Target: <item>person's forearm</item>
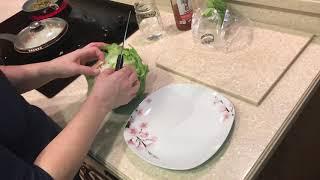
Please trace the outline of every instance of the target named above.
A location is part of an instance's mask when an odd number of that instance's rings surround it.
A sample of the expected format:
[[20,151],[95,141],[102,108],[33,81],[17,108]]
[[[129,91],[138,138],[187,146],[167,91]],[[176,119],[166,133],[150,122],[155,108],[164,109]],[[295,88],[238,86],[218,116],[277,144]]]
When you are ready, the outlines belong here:
[[19,93],[23,93],[30,90],[38,88],[50,81],[56,78],[55,73],[54,75],[54,70],[50,62],[41,62],[43,63],[38,63],[25,65],[15,66],[0,66],[0,70],[4,73],[9,80],[17,89]]
[[75,174],[79,168],[91,145],[95,137],[102,122],[106,115],[112,108],[100,107],[102,106],[107,106],[103,104],[99,104],[95,97],[91,96],[87,100],[82,106],[80,110],[74,118],[54,140],[40,153],[35,162],[35,164],[42,168],[47,172],[55,179],[72,179]]

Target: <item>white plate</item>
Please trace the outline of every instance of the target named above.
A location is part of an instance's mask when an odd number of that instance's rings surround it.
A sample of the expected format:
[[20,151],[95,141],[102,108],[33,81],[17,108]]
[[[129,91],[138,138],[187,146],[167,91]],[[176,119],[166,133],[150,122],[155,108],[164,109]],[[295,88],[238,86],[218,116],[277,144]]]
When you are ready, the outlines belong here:
[[131,115],[124,131],[124,138],[130,149],[140,157],[151,164],[168,169],[181,170],[190,169],[200,165],[209,159],[222,145],[230,132],[234,120],[235,112],[233,104],[223,96],[207,87],[185,84],[175,84],[164,87],[148,96]]

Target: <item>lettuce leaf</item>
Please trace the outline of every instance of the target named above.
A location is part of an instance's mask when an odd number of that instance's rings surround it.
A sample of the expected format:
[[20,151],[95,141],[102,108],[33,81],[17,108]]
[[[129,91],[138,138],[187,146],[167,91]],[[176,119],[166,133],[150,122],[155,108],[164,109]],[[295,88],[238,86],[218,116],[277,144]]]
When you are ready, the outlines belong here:
[[207,8],[202,14],[202,16],[208,17],[213,16],[214,12],[215,9],[218,13],[221,19],[221,22],[223,22],[225,14],[226,8],[227,10],[227,5],[225,1],[226,0],[207,0]]

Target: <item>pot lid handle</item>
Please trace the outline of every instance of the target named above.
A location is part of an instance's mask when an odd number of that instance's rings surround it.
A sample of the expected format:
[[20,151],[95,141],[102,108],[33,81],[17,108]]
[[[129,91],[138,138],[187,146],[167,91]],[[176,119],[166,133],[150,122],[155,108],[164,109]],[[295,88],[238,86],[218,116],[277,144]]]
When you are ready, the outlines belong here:
[[42,27],[43,29],[43,26],[41,22],[39,21],[36,21],[32,22],[29,26],[29,27],[31,30],[32,31],[39,31]]

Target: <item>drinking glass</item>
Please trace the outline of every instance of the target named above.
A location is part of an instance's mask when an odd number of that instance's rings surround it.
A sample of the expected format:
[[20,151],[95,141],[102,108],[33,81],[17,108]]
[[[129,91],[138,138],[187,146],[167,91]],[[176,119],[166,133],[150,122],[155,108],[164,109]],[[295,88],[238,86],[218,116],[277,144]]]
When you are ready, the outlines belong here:
[[157,8],[154,0],[139,0],[134,3],[134,4],[137,22],[138,22],[139,28],[149,41],[150,40],[157,40],[159,39],[163,36],[164,32],[163,24],[160,15],[159,11]]

